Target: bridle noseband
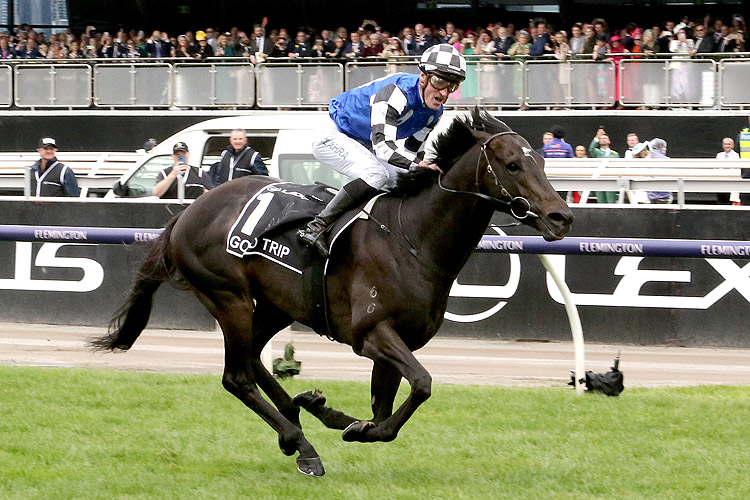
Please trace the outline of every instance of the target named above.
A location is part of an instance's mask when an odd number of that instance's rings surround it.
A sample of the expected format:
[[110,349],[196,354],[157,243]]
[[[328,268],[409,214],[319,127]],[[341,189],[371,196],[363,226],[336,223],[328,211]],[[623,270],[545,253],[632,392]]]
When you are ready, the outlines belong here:
[[[481,155],[478,156],[475,180],[475,185],[476,191],[460,191],[451,189],[443,186],[441,181],[443,174],[441,173],[438,178],[438,184],[441,189],[447,192],[462,194],[469,194],[480,198],[495,204],[499,203],[508,206],[510,214],[516,219],[521,220],[531,217],[538,218],[539,216],[530,210],[531,206],[529,202],[526,198],[519,196],[513,197],[502,184],[499,179],[493,168],[487,152],[487,146],[491,141],[500,136],[510,134],[519,135],[513,131],[504,131],[495,134],[486,139],[481,145]],[[500,187],[503,198],[496,198],[480,192],[480,172],[482,168],[481,161],[483,155],[487,163],[486,168],[488,173],[490,173],[494,179],[496,185]]]

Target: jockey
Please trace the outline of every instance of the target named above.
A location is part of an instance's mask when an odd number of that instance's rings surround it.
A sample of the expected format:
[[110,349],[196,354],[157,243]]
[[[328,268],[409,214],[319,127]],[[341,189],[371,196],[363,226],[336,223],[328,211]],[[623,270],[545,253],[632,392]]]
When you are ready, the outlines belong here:
[[350,90],[332,99],[329,108],[330,124],[313,143],[312,148],[315,157],[335,170],[354,179],[345,185],[321,212],[298,234],[305,244],[317,247],[321,254],[328,256],[328,249],[323,236],[329,225],[344,211],[373,197],[380,189],[393,187],[399,172],[416,166],[437,169],[436,165],[423,161],[425,140],[440,118],[449,94],[456,91],[466,76],[466,62],[462,54],[449,44],[439,44],[428,48],[421,57],[419,67],[421,74],[398,73],[387,76]]

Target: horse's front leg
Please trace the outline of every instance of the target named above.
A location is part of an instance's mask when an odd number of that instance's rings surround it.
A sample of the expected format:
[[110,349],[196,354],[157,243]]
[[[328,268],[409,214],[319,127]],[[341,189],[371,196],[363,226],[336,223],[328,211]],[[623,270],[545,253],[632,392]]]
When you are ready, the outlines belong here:
[[[375,364],[373,368],[371,382],[371,396],[373,416],[373,422],[380,423],[392,415],[393,403],[395,399],[401,378],[400,374],[391,369]],[[305,409],[316,417],[328,428],[343,430],[359,420],[331,407],[325,405],[326,399],[322,392],[315,390],[309,390],[295,396],[293,400],[295,404]]]
[[430,375],[418,361],[393,328],[381,323],[366,337],[361,348],[357,353],[373,360],[376,365],[391,373],[387,382],[393,385],[393,398],[398,386],[394,373],[406,378],[411,387],[411,392],[395,413],[379,422],[378,415],[385,416],[392,407],[393,399],[384,398],[378,408],[374,408],[376,421],[361,421],[353,423],[343,431],[344,441],[359,441],[363,442],[390,441],[396,438],[399,431],[420,405],[430,397],[432,380]]

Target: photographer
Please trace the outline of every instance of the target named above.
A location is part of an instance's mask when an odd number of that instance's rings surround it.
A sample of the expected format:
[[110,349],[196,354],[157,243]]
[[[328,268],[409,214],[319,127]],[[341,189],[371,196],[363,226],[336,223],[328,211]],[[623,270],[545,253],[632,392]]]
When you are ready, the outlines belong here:
[[279,36],[275,42],[274,45],[269,54],[269,57],[287,57],[287,41],[285,37]]
[[183,142],[179,142],[174,145],[172,157],[173,161],[173,165],[164,169],[157,175],[156,181],[152,194],[161,198],[178,199],[178,188],[175,180],[182,183],[184,178],[185,198],[192,199],[196,198],[214,186],[208,175],[203,172],[200,168],[189,166],[189,152],[187,144]]

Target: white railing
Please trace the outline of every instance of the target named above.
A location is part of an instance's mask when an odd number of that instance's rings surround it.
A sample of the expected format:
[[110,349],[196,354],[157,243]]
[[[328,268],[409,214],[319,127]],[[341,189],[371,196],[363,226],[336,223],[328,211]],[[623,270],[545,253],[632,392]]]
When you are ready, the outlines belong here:
[[[94,59],[88,60],[11,60],[0,63],[0,107],[28,109],[47,108],[166,108],[325,107],[332,97],[344,90],[396,71],[418,72],[414,58],[340,60],[270,59],[255,66],[243,58],[220,59],[212,58],[201,63],[185,59],[133,60]],[[685,59],[660,54],[658,58],[627,58],[616,62],[577,58],[561,61],[551,59],[469,58],[467,81],[448,103],[453,107],[463,107],[475,104],[505,108],[538,107],[592,108],[612,105],[617,101],[627,106],[744,108],[750,106],[750,86],[746,85],[750,75],[750,54],[732,54],[731,58],[708,57]]]

